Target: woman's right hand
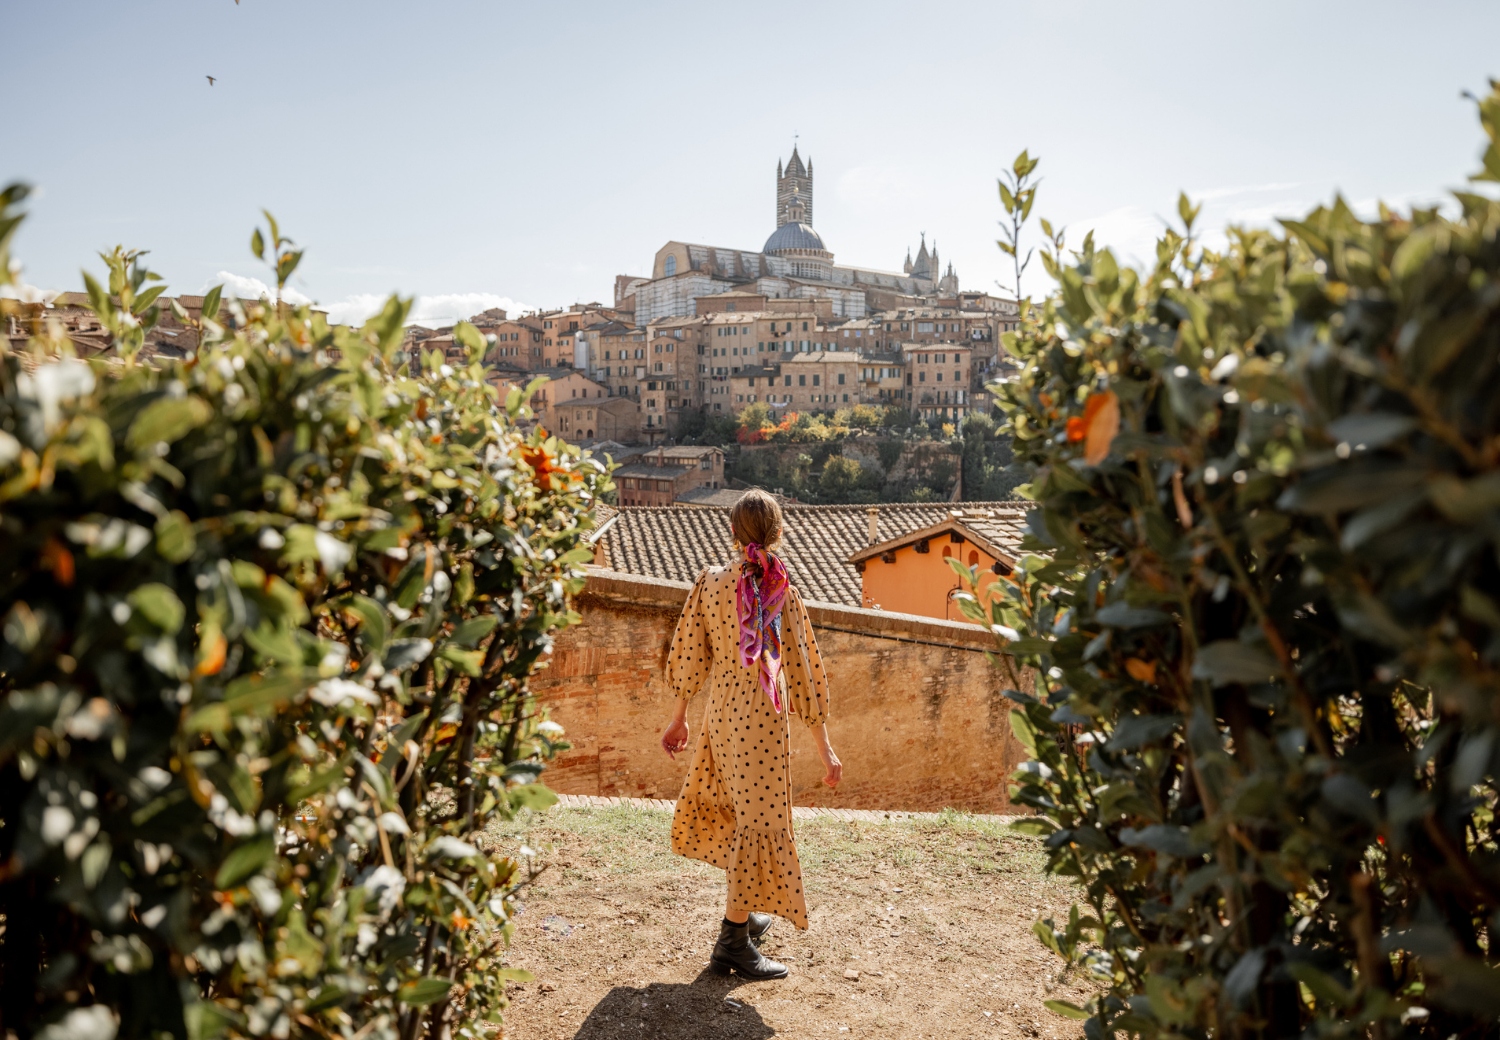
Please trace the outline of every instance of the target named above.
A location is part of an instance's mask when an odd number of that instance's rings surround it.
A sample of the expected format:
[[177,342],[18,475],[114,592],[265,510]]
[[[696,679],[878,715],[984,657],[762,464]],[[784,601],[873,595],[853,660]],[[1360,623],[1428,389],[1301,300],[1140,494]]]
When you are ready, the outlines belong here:
[[836,788],[842,778],[842,763],[826,739],[818,746],[818,751],[826,769],[826,773],[823,783],[831,788]]
[[673,720],[662,734],[661,745],[664,751],[675,761],[675,753],[683,751],[687,748],[689,737],[689,728],[684,718],[678,717]]

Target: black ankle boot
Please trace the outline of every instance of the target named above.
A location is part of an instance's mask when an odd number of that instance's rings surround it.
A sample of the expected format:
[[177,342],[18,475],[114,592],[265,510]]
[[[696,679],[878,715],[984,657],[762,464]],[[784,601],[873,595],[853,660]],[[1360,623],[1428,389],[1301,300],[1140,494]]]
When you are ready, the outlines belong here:
[[748,916],[748,937],[753,941],[759,939],[770,930],[773,920],[772,915],[753,912]]
[[729,974],[731,970],[748,980],[763,980],[785,978],[788,974],[788,969],[785,965],[765,957],[749,939],[749,922],[734,924],[726,920],[722,921],[720,934],[711,956],[710,968],[719,974]]

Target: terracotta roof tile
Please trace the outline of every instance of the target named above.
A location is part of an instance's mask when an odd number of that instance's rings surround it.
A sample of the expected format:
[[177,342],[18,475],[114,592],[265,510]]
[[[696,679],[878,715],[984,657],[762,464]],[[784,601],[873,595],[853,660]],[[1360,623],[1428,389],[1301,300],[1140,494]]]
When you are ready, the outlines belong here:
[[[727,505],[680,505],[656,507],[620,507],[616,519],[602,535],[608,567],[636,575],[692,582],[705,567],[726,563],[732,551]],[[783,505],[786,522],[782,554],[793,581],[809,600],[862,607],[861,578],[848,558],[869,544],[868,505],[807,506]],[[1013,502],[962,503],[886,503],[877,505],[878,541],[882,542],[945,521],[954,512],[966,513],[962,522],[1018,554],[1026,507]]]

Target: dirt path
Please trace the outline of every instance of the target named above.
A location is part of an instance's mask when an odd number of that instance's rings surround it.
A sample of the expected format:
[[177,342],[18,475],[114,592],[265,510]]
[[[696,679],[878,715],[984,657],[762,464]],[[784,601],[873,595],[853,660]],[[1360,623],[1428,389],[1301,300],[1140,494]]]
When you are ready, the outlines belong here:
[[506,1016],[506,1036],[531,1040],[636,1037],[686,1040],[880,1036],[907,1038],[1077,1036],[1079,1024],[1045,1010],[1041,1001],[1055,997],[1081,1003],[1087,993],[1076,976],[1059,981],[1060,962],[1042,948],[1030,929],[1038,914],[1061,919],[1070,901],[1067,886],[1040,873],[1041,854],[1036,841],[1012,834],[996,824],[956,815],[937,821],[866,824],[820,819],[798,824],[797,835],[809,900],[811,929],[801,934],[779,919],[761,948],[793,969],[788,980],[746,984],[705,970],[723,907],[723,872],[669,854],[667,812],[631,809],[559,809],[516,822],[493,834],[503,848],[530,845],[549,866],[526,901],[508,963],[533,971],[536,981],[516,988]]

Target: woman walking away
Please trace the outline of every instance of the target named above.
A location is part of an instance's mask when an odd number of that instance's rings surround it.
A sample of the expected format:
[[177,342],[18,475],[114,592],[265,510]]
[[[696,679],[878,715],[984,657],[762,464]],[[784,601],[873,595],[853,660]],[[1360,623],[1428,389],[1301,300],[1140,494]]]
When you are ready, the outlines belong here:
[[811,728],[831,788],[840,783],[842,768],[827,734],[828,693],[826,676],[804,605],[775,550],[781,539],[784,518],[778,502],[764,491],[750,490],[736,502],[729,516],[737,557],[728,566],[705,569],[693,587],[673,635],[668,661],[668,679],[678,697],[675,717],[662,736],[662,747],[673,757],[688,746],[689,731],[685,718],[688,702],[707,680],[710,690],[703,731],[676,807],[671,834],[673,852],[726,869],[728,888],[725,914],[710,964],[721,975],[732,970],[749,979],[783,978],[787,967],[762,955],[752,940],[769,930],[773,913],[806,930],[807,911],[792,826],[787,705]]

